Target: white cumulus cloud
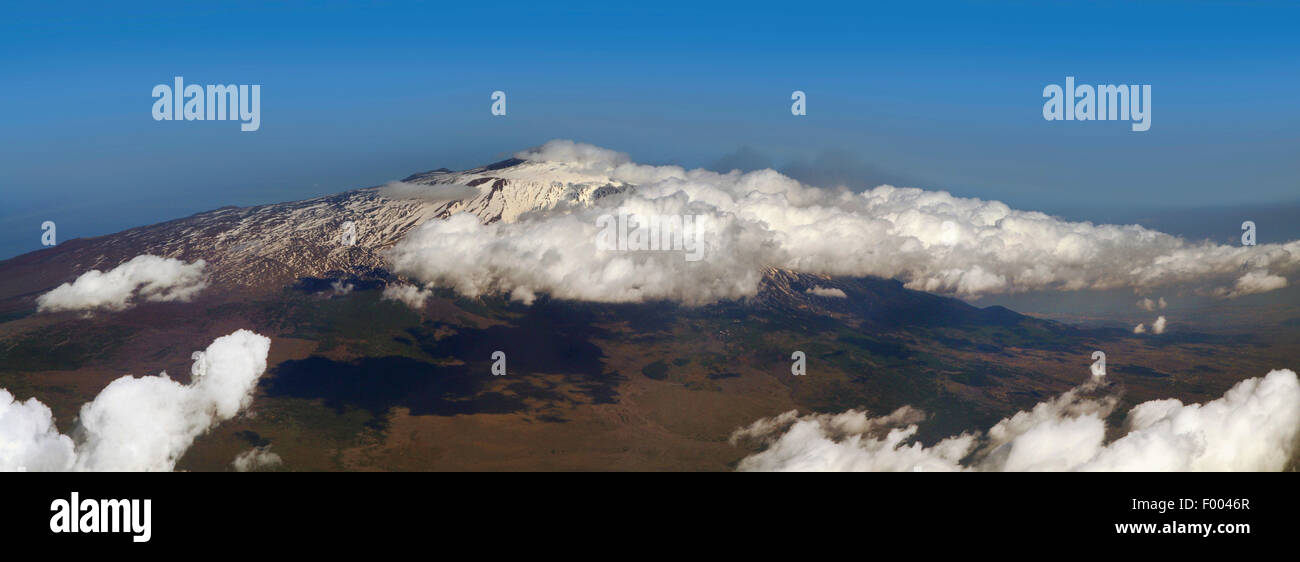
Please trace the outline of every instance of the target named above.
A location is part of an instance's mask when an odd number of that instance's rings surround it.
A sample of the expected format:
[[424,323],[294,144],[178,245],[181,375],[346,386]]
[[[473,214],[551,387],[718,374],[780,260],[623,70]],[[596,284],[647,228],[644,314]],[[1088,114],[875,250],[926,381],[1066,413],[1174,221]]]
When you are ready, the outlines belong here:
[[1300,381],[1292,370],[1275,370],[1262,377],[1241,381],[1219,398],[1203,404],[1186,404],[1174,399],[1146,401],[1129,411],[1123,434],[1107,443],[1105,418],[1115,409],[1118,399],[1106,391],[1105,383],[1094,379],[1056,398],[1006,418],[982,434],[968,433],[944,439],[929,447],[913,440],[922,414],[907,406],[887,416],[876,418],[856,409],[837,415],[817,414],[800,416],[794,411],[759,421],[734,433],[732,443],[757,441],[764,449],[742,460],[738,468],[745,471],[1281,471],[1296,452],[1300,423]]
[[[809,187],[771,170],[727,173],[635,164],[626,154],[570,141],[554,141],[517,155],[531,161],[545,161],[636,186],[629,192],[597,199],[590,207],[566,205],[527,214],[517,221],[482,224],[468,213],[422,224],[389,252],[395,271],[472,297],[487,292],[549,293],[560,298],[608,302],[634,302],[663,299],[695,304],[755,296],[765,266],[822,274],[897,278],[910,288],[965,297],[1036,290],[1130,289],[1139,292],[1175,287],[1225,297],[1279,288],[1300,266],[1300,241],[1245,247],[1197,243],[1135,225],[1106,225],[1065,221],[1039,212],[1014,210],[1002,202],[956,197],[946,192],[884,185],[864,192]],[[703,259],[689,262],[681,252],[621,252],[597,247],[599,216],[613,214],[704,216]]]
[[828,288],[817,286],[807,289],[806,293],[812,294],[818,296],[832,298],[846,298],[847,296],[843,290],[836,288]]
[[238,454],[232,462],[232,467],[238,472],[246,472],[269,469],[277,467],[282,464],[282,458],[277,454],[270,451],[270,445],[269,445],[249,449]]
[[1234,298],[1247,295],[1267,292],[1287,287],[1288,283],[1287,278],[1262,270],[1256,270],[1244,274],[1236,280],[1231,288],[1221,287],[1216,290],[1216,295],[1230,298]]
[[423,308],[426,301],[432,294],[431,290],[421,288],[415,285],[409,284],[393,284],[385,287],[380,298],[386,300],[395,300],[404,304],[418,311]]
[[71,468],[74,461],[73,451],[74,445],[70,438],[59,433],[54,423],[53,414],[49,408],[34,398],[19,402],[6,390],[0,388],[0,471],[65,471]]
[[[1150,333],[1155,334],[1162,334],[1166,331],[1167,325],[1167,320],[1165,316],[1161,315],[1156,318],[1151,324]],[[1147,326],[1143,323],[1139,323],[1133,330],[1133,334],[1143,334],[1148,332]]]
[[1164,309],[1167,307],[1167,303],[1163,297],[1161,297],[1157,300],[1153,300],[1149,298],[1143,298],[1137,302],[1137,306],[1143,310],[1148,311],[1154,311],[1158,309]]
[[119,311],[132,307],[136,298],[157,302],[188,301],[207,286],[203,273],[206,264],[202,259],[189,264],[180,260],[149,255],[140,255],[106,272],[92,270],[83,274],[71,283],[65,283],[37,298],[38,312],[101,309]]
[[228,420],[250,404],[257,380],[265,371],[270,339],[244,329],[214,340],[205,351],[194,353],[190,384],[180,384],[163,373],[157,376],[134,377],[129,375],[114,380],[89,403],[82,406],[72,438],[57,433],[49,408],[34,399],[15,403],[10,393],[0,389],[0,471],[26,470],[31,471],[170,471],[195,439],[222,421]]

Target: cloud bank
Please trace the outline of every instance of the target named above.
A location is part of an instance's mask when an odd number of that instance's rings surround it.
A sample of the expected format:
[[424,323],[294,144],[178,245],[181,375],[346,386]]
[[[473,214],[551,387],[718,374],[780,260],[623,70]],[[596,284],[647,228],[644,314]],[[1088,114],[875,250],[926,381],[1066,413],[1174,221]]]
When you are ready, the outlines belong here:
[[178,301],[187,302],[207,286],[203,273],[206,264],[202,259],[189,264],[180,260],[149,255],[140,255],[106,272],[95,270],[84,273],[71,283],[66,283],[37,298],[38,312],[102,309],[116,311],[124,310],[134,305],[137,298],[158,302]]
[[[635,164],[623,153],[569,141],[552,141],[516,156],[560,168],[637,186],[629,192],[597,199],[590,207],[567,205],[527,214],[515,222],[483,224],[468,214],[424,223],[393,248],[389,256],[396,271],[434,285],[450,287],[470,297],[487,292],[548,292],[559,298],[607,302],[631,302],[666,299],[694,305],[755,295],[765,266],[819,274],[897,278],[913,289],[965,297],[1036,290],[1133,289],[1137,294],[1174,286],[1225,298],[1277,289],[1300,267],[1300,241],[1244,247],[1192,242],[1135,225],[1123,226],[1064,221],[1038,212],[1015,210],[1000,202],[956,197],[948,193],[884,185],[857,194],[845,188],[825,189],[807,186],[771,170],[727,173]],[[703,260],[689,262],[678,252],[620,252],[597,248],[597,218],[611,214],[707,216]]]
[[1107,444],[1105,419],[1119,402],[1098,377],[1056,398],[1006,418],[982,434],[966,433],[948,438],[928,447],[912,440],[924,415],[907,406],[887,416],[874,418],[861,411],[799,416],[794,410],[773,418],[762,419],[733,433],[732,442],[755,441],[765,449],[742,460],[737,469],[744,471],[1281,471],[1295,453],[1300,432],[1300,382],[1292,370],[1275,370],[1262,377],[1241,381],[1220,398],[1203,404],[1185,404],[1175,399],[1147,401],[1129,411],[1123,435]]
[[93,401],[82,406],[73,437],[59,434],[49,408],[35,399],[15,403],[11,394],[0,388],[0,471],[170,471],[195,439],[222,421],[228,420],[250,404],[257,380],[265,371],[270,339],[247,330],[240,330],[217,339],[203,352],[194,352],[191,383],[182,385],[162,373],[158,376],[135,377],[126,375],[108,384]]

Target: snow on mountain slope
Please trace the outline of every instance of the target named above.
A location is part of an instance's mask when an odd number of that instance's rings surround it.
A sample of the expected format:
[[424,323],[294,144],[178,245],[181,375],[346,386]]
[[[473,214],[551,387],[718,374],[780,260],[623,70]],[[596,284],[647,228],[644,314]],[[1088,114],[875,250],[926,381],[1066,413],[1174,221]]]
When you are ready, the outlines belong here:
[[[479,195],[454,202],[393,196],[381,186],[299,201],[243,208],[227,207],[179,219],[95,238],[70,240],[54,247],[0,262],[0,311],[29,308],[37,295],[93,269],[108,270],[136,256],[148,254],[190,261],[207,260],[211,293],[279,290],[305,277],[386,275],[383,251],[391,247],[411,229],[428,220],[468,211],[486,223],[500,221],[513,222],[529,211],[571,204],[584,205],[598,198],[629,189],[629,184],[582,172],[563,163],[510,160],[466,171],[439,170],[413,175],[402,181],[417,192],[421,186],[470,186]],[[344,245],[344,224],[350,220],[355,224],[355,245]]]
[[463,185],[479,189],[480,195],[476,198],[448,203],[438,209],[438,216],[444,217],[461,212],[469,212],[479,217],[484,224],[498,221],[515,222],[522,215],[532,210],[548,209],[565,204],[586,205],[599,198],[630,189],[632,185],[601,175],[591,174],[572,164],[561,162],[527,161],[515,158],[487,166],[461,172],[440,170],[413,175],[403,180],[404,183],[418,185]]

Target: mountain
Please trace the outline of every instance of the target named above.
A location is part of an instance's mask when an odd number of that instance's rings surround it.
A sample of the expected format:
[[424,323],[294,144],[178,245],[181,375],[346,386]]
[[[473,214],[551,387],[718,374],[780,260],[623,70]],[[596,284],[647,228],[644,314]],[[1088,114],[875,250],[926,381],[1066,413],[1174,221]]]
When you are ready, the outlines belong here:
[[[832,277],[767,267],[756,296],[693,307],[664,302],[617,304],[568,301],[541,295],[528,306],[496,294],[470,298],[439,288],[417,309],[382,297],[382,287],[402,280],[391,272],[384,253],[420,224],[468,212],[484,223],[521,221],[529,212],[585,205],[638,187],[572,165],[512,159],[465,171],[441,169],[408,176],[400,182],[301,201],[242,208],[228,207],[97,238],[80,239],[0,262],[0,387],[49,403],[62,430],[69,431],[80,407],[118,375],[168,372],[184,380],[193,351],[236,329],[248,328],[272,338],[270,364],[249,414],[225,423],[198,441],[178,466],[185,469],[224,470],[239,451],[270,444],[292,470],[557,469],[727,469],[749,452],[727,443],[733,429],[789,410],[839,412],[859,407],[882,414],[907,404],[930,413],[919,434],[926,439],[982,428],[1079,383],[1096,348],[1112,352],[1111,377],[1127,389],[1125,400],[1216,397],[1242,373],[1263,372],[1278,355],[1235,342],[1185,336],[1140,340],[1123,330],[1087,330],[906,288],[894,279]],[[93,269],[106,270],[144,254],[208,263],[209,286],[193,302],[145,302],[118,312],[36,314],[36,297]],[[505,350],[509,357],[507,376],[491,377],[494,352]],[[791,375],[793,352],[807,355],[807,376]],[[342,244],[343,224],[356,225],[356,244]],[[1174,377],[1168,364],[1197,377]],[[351,284],[354,290],[332,291],[335,282]]]
[[[383,251],[397,243],[407,232],[425,221],[467,211],[485,222],[514,222],[525,213],[564,204],[586,204],[598,198],[632,188],[626,183],[584,173],[569,164],[512,159],[458,173],[444,169],[409,176],[402,182],[416,188],[394,196],[379,186],[300,201],[242,208],[228,207],[97,238],[70,240],[54,247],[0,262],[0,313],[14,313],[33,306],[35,296],[92,269],[107,270],[142,253],[188,261],[206,260],[214,293],[270,293],[302,279],[330,277],[385,278]],[[418,187],[463,186],[477,194],[454,202],[421,198]],[[356,226],[355,246],[342,244],[344,223],[350,221]]]
[[[0,312],[17,313],[34,307],[35,296],[92,269],[108,270],[138,255],[149,254],[188,261],[205,260],[210,283],[207,296],[266,295],[294,285],[327,286],[324,282],[341,279],[357,282],[393,280],[384,253],[420,223],[468,212],[484,223],[515,222],[528,213],[567,205],[584,206],[606,196],[637,189],[635,185],[583,171],[579,166],[561,162],[536,162],[514,158],[461,172],[442,169],[410,175],[397,187],[376,186],[307,200],[243,208],[227,207],[175,220],[90,239],[77,239],[0,263]],[[967,320],[979,317],[978,309],[957,300],[903,289],[892,281],[885,290],[873,291],[869,299],[840,299],[817,297],[807,292],[815,287],[833,288],[830,278],[767,267],[758,301],[778,309],[851,313],[883,322],[900,323],[905,316]],[[458,200],[436,199],[449,186],[464,188],[472,195]],[[350,221],[355,225],[355,245],[343,245],[344,224]],[[1010,323],[1021,317],[1010,312]]]
[[482,222],[514,222],[526,213],[537,210],[550,209],[562,204],[587,205],[597,199],[635,188],[630,184],[604,176],[583,171],[580,166],[564,162],[527,161],[514,158],[459,173],[444,169],[409,176],[401,182],[422,186],[459,185],[478,188],[478,197],[447,203],[439,207],[437,216],[441,218],[460,212],[469,212],[479,217]]

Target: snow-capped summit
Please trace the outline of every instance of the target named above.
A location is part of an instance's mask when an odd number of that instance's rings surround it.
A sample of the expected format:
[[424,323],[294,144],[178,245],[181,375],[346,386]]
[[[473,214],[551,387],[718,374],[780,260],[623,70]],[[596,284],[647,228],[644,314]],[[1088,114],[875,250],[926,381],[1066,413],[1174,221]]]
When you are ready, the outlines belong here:
[[[441,169],[412,175],[399,182],[305,200],[243,208],[225,207],[188,217],[95,238],[69,240],[57,246],[0,262],[9,273],[0,283],[0,307],[23,309],[34,296],[93,269],[108,270],[139,255],[149,254],[188,261],[206,260],[212,292],[277,291],[304,278],[387,275],[385,252],[419,224],[464,212],[475,214],[483,223],[516,221],[527,212],[567,204],[586,205],[599,198],[631,189],[631,185],[584,169],[582,165],[566,162],[514,158],[464,171]],[[347,222],[354,224],[355,244],[345,244]],[[432,196],[424,196],[420,189],[428,187]],[[446,193],[456,193],[455,199],[444,198]]]
[[[443,203],[435,212],[436,216],[443,217],[462,212],[474,213],[485,223],[500,221],[514,222],[525,213],[536,210],[549,209],[562,204],[586,205],[597,199],[632,188],[630,184],[591,172],[580,164],[558,161],[538,161],[513,158],[490,165],[459,172],[444,169],[412,175],[404,179],[402,183],[415,186],[463,186],[477,190],[477,196]],[[418,197],[418,190],[406,192]]]

